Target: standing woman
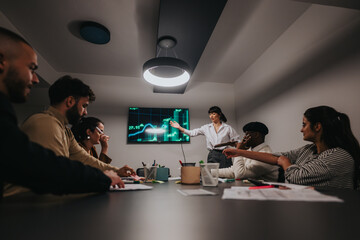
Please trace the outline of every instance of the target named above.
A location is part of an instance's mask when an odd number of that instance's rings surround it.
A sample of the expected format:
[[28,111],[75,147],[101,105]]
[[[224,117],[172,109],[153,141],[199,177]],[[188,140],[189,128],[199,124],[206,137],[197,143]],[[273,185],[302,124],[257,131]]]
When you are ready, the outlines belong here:
[[213,105],[208,111],[209,117],[212,123],[204,125],[202,127],[191,130],[187,130],[182,127],[175,121],[170,121],[171,126],[178,129],[191,137],[201,135],[205,135],[206,138],[207,148],[209,151],[207,162],[212,163],[220,163],[220,168],[226,168],[232,166],[232,160],[225,157],[222,153],[226,146],[216,148],[215,145],[231,141],[240,141],[240,137],[237,133],[231,126],[226,124],[227,120],[225,116],[219,107]]
[[359,143],[352,133],[350,125],[350,121],[347,115],[327,106],[321,106],[307,109],[303,118],[303,125],[301,131],[303,134],[303,139],[313,143],[297,149],[287,152],[276,154],[270,154],[246,151],[238,149],[225,149],[224,153],[227,157],[242,156],[268,163],[281,165],[285,172],[285,180],[290,183],[327,188],[339,188],[356,189],[358,185],[359,174],[360,152]]
[[[104,134],[104,125],[100,119],[93,117],[83,117],[77,125],[74,125],[71,129],[74,135],[80,146],[84,148],[89,154],[103,162],[108,164],[113,160],[107,156],[108,148],[108,144],[109,136]],[[93,146],[97,144],[101,144],[101,152],[99,157],[98,155],[95,146]]]

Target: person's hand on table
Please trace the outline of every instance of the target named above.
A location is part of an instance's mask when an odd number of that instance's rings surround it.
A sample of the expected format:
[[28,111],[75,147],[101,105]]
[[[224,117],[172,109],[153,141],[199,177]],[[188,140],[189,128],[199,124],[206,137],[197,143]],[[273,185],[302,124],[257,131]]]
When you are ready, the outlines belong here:
[[127,165],[124,166],[117,171],[117,174],[121,177],[126,177],[136,174],[136,173],[133,168],[132,168]]
[[115,172],[111,170],[105,170],[103,173],[108,177],[111,179],[111,186],[113,187],[118,186],[120,188],[125,188],[124,182],[121,179],[116,172]]

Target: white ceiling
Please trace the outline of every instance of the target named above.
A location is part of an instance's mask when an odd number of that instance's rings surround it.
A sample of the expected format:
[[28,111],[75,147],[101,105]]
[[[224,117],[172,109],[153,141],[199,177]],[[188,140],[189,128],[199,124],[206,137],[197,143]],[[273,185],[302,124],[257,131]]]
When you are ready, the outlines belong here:
[[[143,62],[155,56],[157,36],[158,18],[160,0],[63,0],[59,1],[37,0],[18,1],[14,0],[1,0],[0,10],[51,66],[58,72],[78,73],[141,78]],[[323,39],[337,29],[359,17],[360,11],[355,9],[327,6],[318,6],[317,11],[310,11],[315,5],[307,2],[334,2],[332,1],[302,1],[280,0],[228,0],[226,5],[192,76],[191,83],[204,82],[233,83],[267,51],[275,45],[278,39],[288,31],[297,32],[296,26],[304,26],[295,23],[300,19],[309,23],[307,27],[317,33],[319,29],[325,29],[321,33]],[[86,20],[94,21],[104,25],[111,31],[111,41],[105,45],[95,45],[80,39],[74,28],[78,22]],[[334,19],[325,14],[327,9],[337,9],[349,17],[342,15]],[[296,41],[312,41],[306,36],[296,38]],[[325,17],[329,17],[329,21],[319,21],[323,13]],[[343,1],[353,6],[350,1]]]

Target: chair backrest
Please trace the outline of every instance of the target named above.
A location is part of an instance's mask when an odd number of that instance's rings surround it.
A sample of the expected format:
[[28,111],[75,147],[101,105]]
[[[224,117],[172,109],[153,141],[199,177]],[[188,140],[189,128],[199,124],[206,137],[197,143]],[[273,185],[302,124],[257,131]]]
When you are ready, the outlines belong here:
[[285,182],[285,180],[284,171],[282,167],[279,167],[278,172],[278,180],[276,181],[281,182]]

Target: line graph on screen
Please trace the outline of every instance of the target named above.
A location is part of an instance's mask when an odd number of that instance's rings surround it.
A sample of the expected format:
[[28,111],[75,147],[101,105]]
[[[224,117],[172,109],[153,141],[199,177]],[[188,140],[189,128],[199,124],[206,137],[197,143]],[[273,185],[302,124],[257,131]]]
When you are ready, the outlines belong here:
[[128,126],[128,130],[127,143],[171,143],[188,142],[190,141],[190,137],[182,133],[177,129],[170,127],[170,121],[175,121],[179,123],[183,128],[189,129],[189,110],[184,108],[139,108],[131,107],[129,109]]

